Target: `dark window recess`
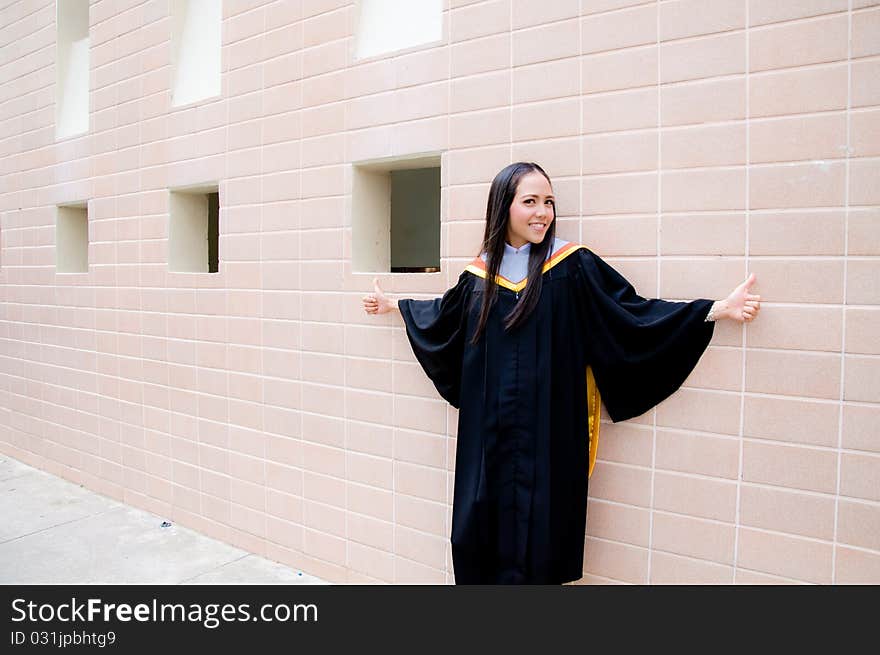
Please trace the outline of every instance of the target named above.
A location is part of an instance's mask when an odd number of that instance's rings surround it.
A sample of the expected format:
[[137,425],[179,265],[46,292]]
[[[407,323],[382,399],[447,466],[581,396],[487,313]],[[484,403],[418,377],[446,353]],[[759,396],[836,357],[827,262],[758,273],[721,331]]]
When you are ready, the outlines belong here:
[[440,272],[440,167],[391,170],[391,272]]
[[219,271],[219,250],[218,246],[219,236],[219,193],[216,192],[207,194],[208,206],[208,229],[207,233],[208,241],[208,272],[215,273]]

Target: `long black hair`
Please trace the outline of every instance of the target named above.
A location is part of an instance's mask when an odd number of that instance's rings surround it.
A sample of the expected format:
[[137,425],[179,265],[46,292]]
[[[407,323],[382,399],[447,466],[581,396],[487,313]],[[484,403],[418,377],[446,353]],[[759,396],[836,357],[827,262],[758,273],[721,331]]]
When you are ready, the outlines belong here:
[[[538,164],[531,162],[516,162],[507,166],[496,175],[490,187],[487,204],[485,230],[481,250],[487,253],[486,269],[487,275],[484,281],[483,299],[478,323],[472,341],[473,345],[477,343],[485,329],[490,312],[497,299],[498,287],[495,281],[501,266],[508,230],[510,208],[522,177],[530,173],[537,172],[543,175],[552,186],[549,176]],[[514,308],[504,320],[504,329],[509,330],[523,323],[536,307],[542,289],[542,269],[555,240],[556,211],[554,202],[553,207],[553,219],[549,224],[542,242],[530,246],[527,278],[528,282],[523,293]]]

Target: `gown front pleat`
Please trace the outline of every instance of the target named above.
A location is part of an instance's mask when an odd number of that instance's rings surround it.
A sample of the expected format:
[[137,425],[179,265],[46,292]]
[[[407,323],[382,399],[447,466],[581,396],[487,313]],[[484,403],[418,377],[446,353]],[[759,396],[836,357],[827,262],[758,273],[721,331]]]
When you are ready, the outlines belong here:
[[[483,352],[483,377],[481,381],[482,423],[479,430],[482,460],[478,476],[477,498],[484,497],[484,516],[474,520],[487,526],[482,532],[482,552],[495,554],[495,558],[484,558],[479,565],[479,581],[485,583],[512,584],[529,582],[547,575],[543,563],[549,555],[550,490],[551,405],[551,377],[553,342],[553,294],[550,288],[545,289],[533,314],[519,327],[505,332],[501,323],[518,301],[517,293],[505,288],[499,288],[496,304],[491,313],[480,345]],[[453,551],[458,579],[471,580],[464,572],[472,567],[458,562],[473,560],[471,548],[459,549],[453,539]],[[483,285],[482,279],[476,285],[471,322],[476,323]],[[543,285],[552,284],[553,269],[544,276]],[[469,325],[468,334],[472,334],[474,325]],[[463,484],[459,490],[465,496]]]

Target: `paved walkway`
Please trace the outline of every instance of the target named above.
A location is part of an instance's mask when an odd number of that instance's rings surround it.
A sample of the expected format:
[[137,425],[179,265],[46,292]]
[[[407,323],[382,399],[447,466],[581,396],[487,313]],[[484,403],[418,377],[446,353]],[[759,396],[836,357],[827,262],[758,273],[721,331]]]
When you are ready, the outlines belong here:
[[162,527],[163,518],[118,502],[0,454],[0,584],[325,584],[322,580],[247,552],[177,525]]

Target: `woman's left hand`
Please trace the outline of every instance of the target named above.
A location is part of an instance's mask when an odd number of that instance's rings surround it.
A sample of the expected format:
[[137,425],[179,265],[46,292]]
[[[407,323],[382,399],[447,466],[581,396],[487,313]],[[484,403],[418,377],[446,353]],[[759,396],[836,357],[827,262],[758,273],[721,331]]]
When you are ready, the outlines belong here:
[[756,279],[755,273],[751,273],[746,280],[734,289],[725,301],[727,317],[739,322],[751,322],[756,318],[760,310],[760,295],[751,294],[749,292]]

